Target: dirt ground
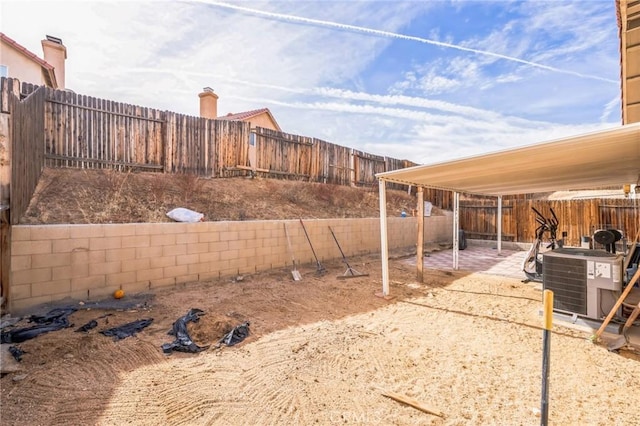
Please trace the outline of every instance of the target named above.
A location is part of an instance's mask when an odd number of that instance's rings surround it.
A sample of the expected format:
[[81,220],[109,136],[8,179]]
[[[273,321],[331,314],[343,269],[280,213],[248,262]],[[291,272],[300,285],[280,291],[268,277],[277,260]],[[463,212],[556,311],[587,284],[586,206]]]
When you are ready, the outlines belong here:
[[[426,269],[424,283],[415,282],[415,270],[399,255],[390,261],[391,301],[374,296],[381,288],[381,264],[377,256],[363,256],[349,260],[355,269],[370,276],[351,279],[337,279],[346,269],[342,262],[323,263],[329,273],[317,277],[315,265],[302,266],[303,281],[293,281],[290,270],[276,270],[235,279],[190,284],[150,295],[147,303],[131,309],[106,309],[76,305],[80,309],[69,317],[74,327],[42,335],[17,345],[25,352],[16,372],[1,376],[0,423],[4,425],[307,425],[368,424],[395,425],[539,425],[542,353],[541,291],[512,278]],[[611,352],[590,342],[585,332],[555,325],[551,341],[549,417],[551,425],[623,425],[638,424],[636,397],[640,388],[639,360]],[[190,323],[189,334],[197,344],[213,346],[201,353],[163,353],[160,345],[174,341],[168,333],[174,321],[195,307],[206,311],[197,323]],[[132,337],[117,341],[98,333],[102,330],[143,318],[154,318],[151,325]],[[227,330],[246,321],[250,323],[251,336],[235,346],[214,347]],[[386,391],[409,396],[443,415],[428,414],[383,396]],[[98,327],[86,333],[75,332],[76,327],[98,317]],[[118,303],[127,304],[128,295]]]
[[[413,425],[539,425],[542,355],[541,291],[514,278],[427,269],[423,283],[418,283],[405,253],[394,253],[390,265],[390,301],[375,296],[381,289],[381,264],[377,254],[349,259],[351,266],[369,276],[339,280],[346,267],[340,260],[323,263],[329,273],[317,277],[315,264],[301,266],[302,281],[294,281],[290,270],[284,269],[218,281],[195,283],[96,304],[73,304],[72,326],[16,344],[24,353],[19,364],[3,347],[0,386],[0,425],[329,425],[348,424]],[[185,207],[205,214],[205,220],[231,220],[354,217],[378,217],[377,188],[352,188],[297,182],[241,178],[208,180],[158,174],[46,169],[22,224],[167,222],[166,212],[175,207]],[[632,352],[612,353],[590,342],[589,333],[555,324],[551,342],[549,420],[555,425],[637,425],[636,397],[640,389],[640,358]],[[200,353],[163,353],[161,346],[174,340],[168,333],[174,322],[195,307],[205,312],[197,323],[189,323],[188,333],[196,344],[212,346]],[[140,319],[152,319],[151,325],[131,337],[117,341],[99,332]],[[387,211],[392,216],[415,207],[415,197],[400,191],[387,193]],[[244,322],[250,322],[250,336],[236,346],[216,346],[225,333]],[[390,391],[412,398],[441,415],[429,414],[383,396]],[[98,327],[83,333],[74,330],[93,319]],[[32,326],[24,319],[12,327]]]

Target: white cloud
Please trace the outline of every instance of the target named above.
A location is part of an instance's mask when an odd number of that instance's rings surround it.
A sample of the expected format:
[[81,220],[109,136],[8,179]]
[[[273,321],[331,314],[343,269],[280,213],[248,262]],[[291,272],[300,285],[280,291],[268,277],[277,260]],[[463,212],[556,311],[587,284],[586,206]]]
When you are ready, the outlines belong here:
[[[454,33],[441,26],[424,27],[412,24],[425,22],[434,10],[442,15],[450,9],[461,9],[480,2],[269,1],[221,3],[210,1],[171,2],[165,1],[1,1],[2,31],[36,53],[41,53],[40,41],[46,33],[62,37],[68,49],[67,85],[78,93],[194,115],[198,112],[198,92],[205,86],[212,86],[219,95],[219,114],[269,107],[284,130],[320,138],[381,155],[424,161],[450,158],[467,153],[476,153],[591,130],[618,120],[619,103],[615,98],[619,93],[616,48],[615,12],[608,17],[595,13],[590,2],[504,2],[504,15],[487,34],[465,34],[463,25]],[[428,61],[412,62],[411,53],[435,51]],[[404,56],[394,50],[402,42]],[[371,77],[375,72],[383,76],[379,81]]]

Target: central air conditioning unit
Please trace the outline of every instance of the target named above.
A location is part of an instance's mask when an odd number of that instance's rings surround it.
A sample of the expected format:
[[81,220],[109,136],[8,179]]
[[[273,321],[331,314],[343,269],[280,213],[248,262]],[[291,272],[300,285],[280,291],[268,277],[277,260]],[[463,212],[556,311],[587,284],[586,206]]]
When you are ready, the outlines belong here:
[[618,293],[622,290],[623,276],[623,256],[600,250],[594,250],[579,248],[560,248],[543,254],[543,288],[553,291],[554,311],[574,314],[588,318],[599,320],[608,315],[618,299]]

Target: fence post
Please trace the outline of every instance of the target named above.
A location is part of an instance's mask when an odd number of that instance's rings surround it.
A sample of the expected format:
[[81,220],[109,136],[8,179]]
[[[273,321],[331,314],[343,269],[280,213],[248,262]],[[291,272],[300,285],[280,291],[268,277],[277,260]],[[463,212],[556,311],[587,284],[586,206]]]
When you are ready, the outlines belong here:
[[356,156],[354,150],[355,149],[350,149],[350,165],[349,163],[350,171],[350,186],[354,187],[355,186],[357,185],[356,178],[357,178],[357,174],[355,169],[356,165]]
[[550,340],[552,327],[553,313],[553,291],[546,289],[543,293],[544,304],[543,309],[544,324],[543,335],[542,382],[541,403],[541,426],[546,426],[548,423],[548,383],[550,363]]
[[417,280],[420,284],[424,282],[423,270],[424,262],[424,189],[420,185],[417,190],[417,221],[418,227],[416,260],[417,266]]
[[173,170],[173,146],[175,123],[175,114],[169,111],[164,111],[163,136],[163,151],[164,153],[163,170],[164,173],[171,173]]

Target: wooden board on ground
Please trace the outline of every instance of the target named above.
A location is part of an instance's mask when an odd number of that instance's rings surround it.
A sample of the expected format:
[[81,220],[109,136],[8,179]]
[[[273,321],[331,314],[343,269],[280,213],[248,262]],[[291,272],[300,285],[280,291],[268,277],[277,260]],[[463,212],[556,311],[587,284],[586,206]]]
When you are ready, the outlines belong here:
[[408,405],[419,410],[429,414],[435,415],[439,417],[444,417],[444,413],[441,412],[433,408],[427,406],[414,399],[394,392],[388,391],[383,391],[382,395],[397,401]]

